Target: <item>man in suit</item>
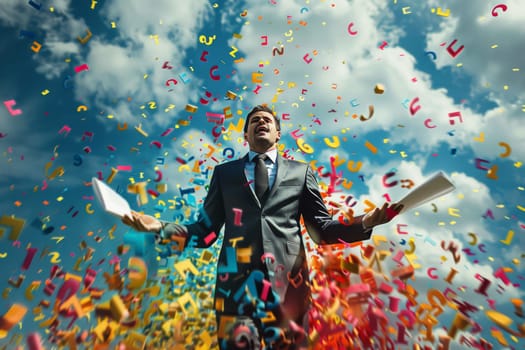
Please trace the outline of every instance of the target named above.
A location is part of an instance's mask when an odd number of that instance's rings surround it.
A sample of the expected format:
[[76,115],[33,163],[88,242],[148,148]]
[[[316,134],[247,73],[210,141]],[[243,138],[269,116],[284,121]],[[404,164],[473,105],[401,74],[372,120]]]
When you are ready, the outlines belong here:
[[373,227],[390,221],[401,209],[402,205],[386,203],[365,215],[354,217],[352,224],[332,219],[322,199],[314,173],[308,164],[283,158],[278,154],[276,145],[281,136],[280,121],[267,106],[256,106],[248,113],[244,129],[244,137],[251,151],[243,158],[217,165],[214,170],[207,195],[197,222],[184,226],[179,224],[160,221],[153,217],[135,212],[123,218],[123,222],[139,231],[154,232],[165,238],[196,237],[198,247],[209,247],[217,238],[220,230],[224,226],[223,243],[218,261],[215,302],[220,347],[226,349],[265,349],[283,348],[298,349],[308,347],[308,318],[307,313],[310,303],[310,291],[307,258],[301,233],[301,217],[312,240],[318,244],[333,244],[370,239]]

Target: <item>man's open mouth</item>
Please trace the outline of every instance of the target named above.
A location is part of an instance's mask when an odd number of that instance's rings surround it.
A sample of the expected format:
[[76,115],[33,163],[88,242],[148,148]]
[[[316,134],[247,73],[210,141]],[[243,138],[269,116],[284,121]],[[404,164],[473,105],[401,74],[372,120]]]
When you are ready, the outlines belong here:
[[268,132],[270,130],[266,127],[262,126],[260,127],[259,127],[255,130],[256,134],[259,134],[264,132]]

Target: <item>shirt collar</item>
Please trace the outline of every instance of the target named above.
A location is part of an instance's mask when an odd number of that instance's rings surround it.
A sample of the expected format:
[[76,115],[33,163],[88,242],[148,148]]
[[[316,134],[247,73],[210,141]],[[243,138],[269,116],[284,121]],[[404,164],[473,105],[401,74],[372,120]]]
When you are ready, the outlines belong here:
[[[274,163],[276,162],[277,154],[277,149],[275,148],[266,152],[265,153],[272,162]],[[259,153],[250,150],[248,154],[250,162],[254,160],[252,159]]]

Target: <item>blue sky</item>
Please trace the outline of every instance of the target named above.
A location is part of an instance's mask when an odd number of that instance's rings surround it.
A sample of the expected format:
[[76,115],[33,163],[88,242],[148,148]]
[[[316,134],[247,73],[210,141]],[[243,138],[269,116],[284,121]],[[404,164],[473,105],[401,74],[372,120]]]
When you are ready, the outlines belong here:
[[[413,241],[418,268],[409,283],[419,292],[419,303],[425,303],[428,291],[450,288],[479,309],[469,316],[481,329],[470,328],[459,334],[474,339],[484,338],[498,348],[504,346],[492,330],[499,329],[509,348],[523,348],[523,340],[496,326],[487,315],[487,309],[507,314],[515,331],[523,319],[514,313],[513,300],[523,300],[523,253],[525,224],[523,126],[525,103],[523,5],[516,0],[498,4],[445,1],[268,1],[255,4],[236,1],[178,3],[160,0],[153,5],[142,2],[76,2],[64,0],[35,2],[2,1],[0,24],[3,33],[0,93],[0,189],[2,226],[0,268],[7,270],[0,281],[5,297],[0,300],[1,316],[16,302],[29,308],[23,320],[0,341],[2,345],[35,331],[47,337],[32,311],[42,298],[54,299],[43,291],[54,261],[66,272],[84,276],[88,268],[97,269],[96,288],[107,289],[103,274],[113,270],[112,258],[118,255],[124,268],[133,254],[148,262],[150,279],[162,277],[155,271],[183,259],[194,259],[201,252],[189,252],[169,257],[155,250],[151,240],[131,244],[135,236],[115,218],[105,214],[94,200],[89,182],[94,175],[106,180],[115,170],[111,185],[130,201],[133,208],[169,220],[191,220],[203,198],[214,164],[244,155],[247,150],[241,133],[227,126],[240,124],[253,105],[267,103],[283,121],[282,153],[313,165],[323,174],[330,170],[330,158],[338,156],[339,185],[327,200],[343,204],[351,195],[357,203],[353,211],[359,213],[367,208],[366,201],[379,205],[388,197],[394,202],[409,191],[401,185],[410,181],[416,186],[440,170],[456,185],[456,191],[398,217],[373,232],[386,240],[375,247],[392,253],[383,262],[386,275],[397,267],[392,257]],[[456,312],[446,306],[433,333],[444,334]],[[127,188],[142,181],[149,192],[146,204]],[[95,318],[83,317],[74,324],[87,331],[96,326]],[[26,223],[16,241],[9,238],[13,221]],[[28,269],[22,266],[28,247],[38,249]],[[40,281],[31,301],[23,294],[33,281]],[[143,254],[133,250],[119,255],[118,246],[146,247]],[[93,248],[92,258],[70,269],[89,249]],[[392,171],[396,184],[386,188],[383,177]],[[417,330],[411,331],[410,342],[425,344]],[[486,296],[478,292],[484,278],[491,280]],[[458,246],[459,262],[443,247]],[[319,176],[321,190],[326,191],[330,177]],[[452,269],[458,271],[452,284],[444,281]],[[388,313],[390,325],[396,329],[397,313]],[[7,281],[26,276],[18,289]],[[223,132],[214,119],[225,114]],[[450,348],[463,348],[458,335]],[[359,246],[343,253],[361,255]],[[214,272],[212,264],[199,267]],[[496,277],[504,270],[508,280]],[[48,319],[52,310],[42,311]]]

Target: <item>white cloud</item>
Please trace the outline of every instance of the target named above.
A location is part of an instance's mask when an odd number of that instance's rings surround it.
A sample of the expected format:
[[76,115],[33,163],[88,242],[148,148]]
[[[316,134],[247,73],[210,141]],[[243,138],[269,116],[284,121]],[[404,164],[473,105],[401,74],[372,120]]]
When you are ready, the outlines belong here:
[[[427,49],[437,52],[437,58],[434,62],[438,68],[451,67],[461,64],[460,68],[454,68],[459,73],[471,76],[474,82],[472,87],[475,92],[487,93],[490,100],[497,104],[497,107],[481,116],[467,116],[464,120],[470,124],[468,138],[483,131],[488,139],[485,143],[474,143],[475,152],[494,158],[503,151],[498,146],[498,142],[505,142],[514,147],[510,159],[515,160],[523,159],[525,153],[517,146],[523,143],[523,134],[520,127],[523,116],[522,106],[525,95],[525,82],[523,78],[522,57],[525,47],[523,40],[516,40],[525,34],[525,29],[520,25],[525,19],[525,13],[519,10],[521,2],[517,0],[505,2],[508,10],[495,9],[495,4],[484,3],[479,6],[472,6],[468,3],[449,4],[451,9],[451,16],[443,21],[438,31],[427,34]],[[458,49],[464,44],[464,48],[454,59],[445,49],[457,38],[456,44],[451,48]],[[492,9],[499,15],[492,16]]]
[[[15,26],[25,29],[38,25],[39,31],[45,32],[45,37],[37,39],[43,44],[41,51],[34,55],[36,64],[34,68],[48,79],[56,78],[66,73],[74,77],[73,89],[77,100],[90,102],[88,107],[105,111],[122,122],[136,121],[141,114],[138,106],[154,100],[161,110],[174,103],[178,111],[183,109],[190,96],[195,95],[199,82],[183,64],[187,49],[196,45],[199,31],[210,13],[211,5],[205,1],[197,1],[178,3],[167,1],[157,1],[154,6],[143,2],[111,2],[97,5],[92,10],[88,7],[85,11],[99,11],[107,28],[111,28],[116,37],[110,38],[93,28],[88,28],[83,18],[76,18],[71,10],[69,1],[60,1],[53,4],[53,12],[45,6],[39,11],[28,5],[4,6],[0,14],[0,18],[4,24]],[[166,127],[170,120],[161,113],[149,113],[152,120]],[[192,84],[185,85],[179,75],[185,72],[194,80]],[[74,67],[86,63],[90,70],[75,74]],[[82,45],[77,38],[86,36],[88,29],[92,34],[91,39]],[[171,79],[176,79],[179,84],[167,86],[166,82]],[[163,65],[167,60],[174,69],[163,69]],[[135,101],[130,104],[127,98],[131,96]]]
[[[487,82],[500,91],[507,83],[514,90],[513,95],[517,93],[523,93],[523,79],[519,79],[520,73],[513,72],[512,68],[519,68],[522,62],[520,55],[525,47],[523,41],[514,40],[524,35],[525,29],[519,25],[525,18],[523,11],[519,11],[520,1],[516,0],[506,1],[507,11],[495,10],[498,16],[492,16],[492,10],[496,5],[487,3],[475,6],[465,3],[450,4],[451,16],[443,21],[438,32],[428,33],[428,47],[440,51],[435,62],[437,67],[452,66],[463,62],[462,70],[469,72],[479,82]],[[457,49],[464,44],[464,49],[454,58],[446,52],[446,48],[455,38],[458,42],[452,48]],[[440,49],[442,42],[447,44]]]
[[[502,151],[497,142],[506,141],[513,147],[511,159],[522,159],[524,154],[517,146],[523,139],[516,122],[521,112],[516,103],[493,98],[495,102],[500,102],[506,113],[514,114],[508,118],[502,115],[501,107],[482,115],[463,105],[457,105],[444,89],[434,89],[432,78],[427,74],[416,69],[416,58],[397,44],[401,29],[392,30],[387,17],[382,17],[380,26],[378,13],[384,14],[386,3],[382,1],[371,1],[361,6],[348,2],[334,2],[335,8],[327,3],[310,4],[311,11],[300,12],[304,4],[297,2],[287,2],[278,6],[248,6],[247,22],[242,29],[243,38],[235,43],[242,52],[246,61],[238,65],[239,81],[249,82],[253,72],[264,72],[262,88],[255,94],[256,83],[249,83],[244,98],[252,104],[272,101],[279,89],[285,90],[278,95],[277,110],[283,113],[290,113],[295,126],[311,121],[312,114],[323,120],[323,126],[315,130],[322,135],[338,134],[342,128],[348,127],[357,133],[365,131],[382,130],[391,132],[391,143],[410,145],[409,150],[427,152],[444,142],[454,147],[474,146],[474,151],[489,157],[495,157]],[[478,47],[491,45],[476,32],[472,32],[472,38],[461,32],[467,15],[472,18],[471,6],[464,5],[460,29],[454,24],[460,22],[452,16],[446,18],[439,34],[428,33],[429,47],[438,52],[437,66],[442,67],[446,50],[438,45],[455,35],[469,45],[460,55],[464,71],[471,75],[484,77],[478,73],[486,66],[497,68],[491,77],[501,73],[500,68],[509,70],[520,65],[514,61],[502,64],[498,57],[478,54]],[[375,115],[365,123],[351,117],[353,113],[367,117],[369,105],[375,105]],[[502,25],[498,38],[513,37],[505,30],[513,30],[516,26]],[[416,98],[420,99],[414,106],[420,105],[421,109],[412,116],[407,105]],[[385,86],[385,92],[380,95],[374,93],[374,86],[379,83]],[[457,119],[451,124],[449,113],[461,112],[462,122]],[[487,136],[486,143],[472,141],[483,131]],[[272,48],[284,46],[284,55],[272,54]],[[354,22],[352,29],[358,31],[357,35],[349,35],[347,24]],[[495,127],[503,121],[510,130]],[[515,51],[520,53],[518,39],[514,42]],[[425,120],[430,118],[429,125],[437,128],[425,127]],[[447,132],[455,129],[455,137],[450,137]],[[349,104],[352,100],[360,105],[354,107]],[[378,47],[384,42],[388,43],[382,50]],[[268,36],[268,45],[264,45],[265,37]],[[263,68],[259,67],[260,62],[265,64]],[[517,96],[514,90],[510,96]],[[338,112],[329,113],[333,108]]]
[[[143,113],[157,124],[165,126],[171,122],[162,111],[171,105],[175,105],[177,110],[182,110],[192,94],[197,94],[198,81],[182,63],[186,56],[185,51],[197,43],[198,31],[209,11],[209,4],[204,1],[188,3],[175,3],[168,1],[161,1],[152,6],[140,2],[108,4],[104,13],[107,23],[115,22],[114,29],[118,38],[110,43],[106,38],[93,38],[89,44],[89,52],[85,60],[90,68],[89,73],[77,79],[76,98],[94,95],[96,105],[106,110],[121,122],[136,122]],[[141,111],[139,107],[154,101],[158,110]],[[179,76],[185,73],[194,81],[187,86]],[[126,100],[131,95],[134,99],[133,104]],[[168,82],[174,78],[176,82]],[[111,100],[118,100],[116,104]]]
[[[504,266],[513,258],[520,259],[521,254],[515,245],[506,250],[502,246],[494,247],[495,243],[501,245],[498,237],[504,236],[506,232],[501,234],[493,232],[481,215],[488,208],[492,208],[496,205],[487,186],[473,178],[461,173],[447,174],[457,189],[453,192],[433,201],[435,207],[428,204],[402,214],[389,223],[374,229],[374,237],[384,236],[387,240],[378,247],[391,252],[390,258],[385,260],[383,266],[384,271],[393,271],[398,265],[391,259],[400,251],[410,251],[409,241],[413,241],[414,259],[411,263],[404,257],[401,262],[405,265],[409,263],[418,264],[422,267],[415,270],[415,278],[408,281],[417,290],[437,289],[442,292],[447,288],[453,289],[461,300],[465,300],[476,306],[487,308],[487,299],[493,299],[499,304],[502,293],[508,298],[521,298],[523,293],[519,286],[505,286],[503,282],[493,277],[497,267]],[[367,166],[363,172],[367,174],[369,193],[358,198],[359,203],[353,210],[360,214],[365,208],[364,201],[369,200],[377,205],[384,203],[387,192],[394,202],[407,193],[408,189],[402,188],[400,180],[411,179],[416,186],[425,180],[430,174],[423,174],[417,163],[404,161],[399,163],[392,162],[378,166]],[[485,295],[474,292],[480,287],[483,276],[492,282]],[[396,173],[386,181],[394,186],[386,188],[383,184],[383,175],[390,171]],[[450,244],[456,245],[459,259],[455,261],[451,252],[447,250]],[[457,271],[452,283],[445,281],[453,269]],[[475,255],[471,257],[463,250],[469,248]],[[426,295],[421,295],[419,300],[426,300]],[[429,273],[438,277],[432,280]],[[428,269],[432,267],[437,269],[432,272]],[[503,255],[498,249],[506,251]],[[472,246],[474,236],[476,240]]]
[[[133,41],[141,42],[143,36],[155,35],[159,36],[160,41],[168,40],[176,44],[181,52],[173,51],[171,55],[183,55],[184,48],[192,46],[196,43],[196,31],[201,29],[202,24],[211,9],[209,2],[203,0],[199,0],[190,2],[175,2],[167,0],[161,0],[151,4],[138,1],[130,2],[109,2],[105,8],[104,15],[108,22],[115,21],[119,34],[123,38]],[[170,39],[171,36],[174,40]]]
[[[487,208],[492,208],[496,205],[487,186],[477,180],[462,173],[446,174],[456,188],[454,191],[429,203],[405,213],[400,217],[395,219],[399,222],[408,223],[420,229],[413,232],[424,231],[424,227],[429,228],[429,218],[434,222],[435,230],[445,226],[445,230],[460,234],[454,237],[464,242],[471,240],[467,234],[472,231],[472,226],[476,227],[476,234],[480,240],[490,241],[494,239],[492,234],[483,224],[481,214],[486,212]],[[359,198],[362,204],[366,198],[377,205],[385,201],[385,192],[395,202],[422,183],[433,174],[423,174],[420,165],[413,162],[391,162],[378,166],[368,166],[362,170],[368,177],[367,183],[370,193]],[[383,176],[389,172],[396,174],[384,180],[392,187],[383,186]],[[410,186],[409,182],[401,182],[410,179],[414,186],[410,189],[402,186]]]

